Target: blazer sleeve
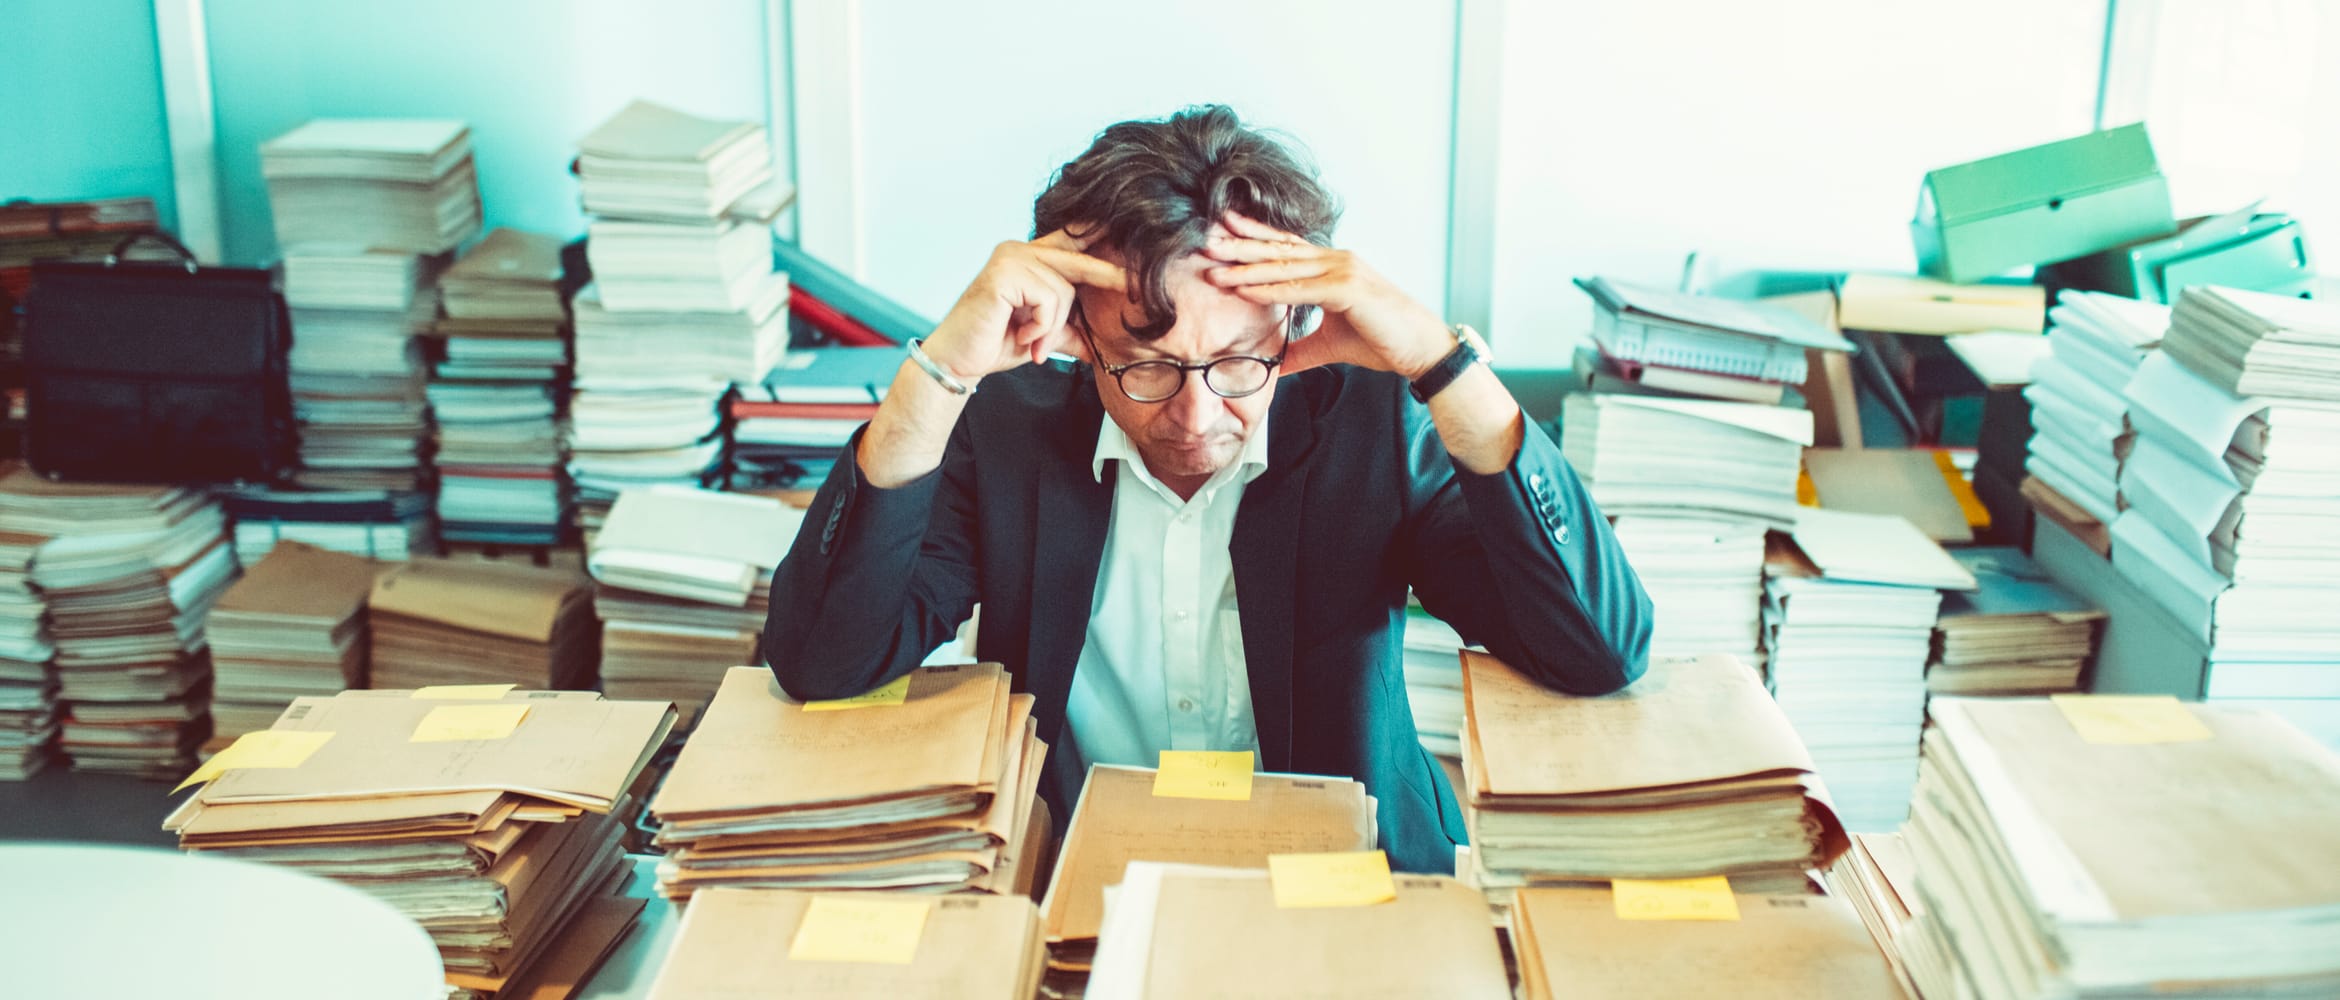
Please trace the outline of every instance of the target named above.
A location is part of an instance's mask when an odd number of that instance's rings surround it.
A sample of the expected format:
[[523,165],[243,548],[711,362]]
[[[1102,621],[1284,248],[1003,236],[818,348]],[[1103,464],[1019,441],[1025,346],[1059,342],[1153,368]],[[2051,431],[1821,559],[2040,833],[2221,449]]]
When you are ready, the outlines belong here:
[[958,630],[978,599],[973,468],[967,423],[963,419],[953,432],[940,469],[892,490],[875,486],[864,478],[854,457],[866,426],[857,431],[820,489],[792,547],[775,572],[763,642],[764,654],[783,691],[802,701],[857,695],[908,673]]
[[1487,476],[1455,468],[1425,408],[1409,399],[1400,401],[1413,500],[1401,542],[1409,581],[1426,610],[1451,624],[1469,642],[1480,645],[1546,686],[1572,694],[1604,694],[1624,687],[1645,671],[1652,628],[1652,605],[1606,520],[1547,432],[1527,419],[1520,448],[1509,468]]

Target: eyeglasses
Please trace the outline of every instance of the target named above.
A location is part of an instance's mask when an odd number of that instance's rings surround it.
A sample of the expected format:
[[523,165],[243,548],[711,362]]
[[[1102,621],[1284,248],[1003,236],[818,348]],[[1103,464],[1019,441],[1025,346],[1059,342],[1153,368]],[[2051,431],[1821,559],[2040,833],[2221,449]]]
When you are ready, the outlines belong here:
[[1189,371],[1201,371],[1204,385],[1221,398],[1242,398],[1259,392],[1269,384],[1274,370],[1283,362],[1285,351],[1272,358],[1243,355],[1233,355],[1195,363],[1185,363],[1166,360],[1146,360],[1124,365],[1105,363],[1098,350],[1087,320],[1077,301],[1073,304],[1073,317],[1100,369],[1114,378],[1121,391],[1131,400],[1141,403],[1158,403],[1174,398],[1183,388]]

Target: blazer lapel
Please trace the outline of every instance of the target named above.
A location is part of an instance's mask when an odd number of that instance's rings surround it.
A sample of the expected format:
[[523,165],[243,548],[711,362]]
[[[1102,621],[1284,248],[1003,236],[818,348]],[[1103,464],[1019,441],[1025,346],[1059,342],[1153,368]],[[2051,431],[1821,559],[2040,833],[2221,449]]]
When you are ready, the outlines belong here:
[[1297,563],[1301,518],[1309,473],[1308,456],[1316,441],[1304,380],[1296,379],[1281,386],[1268,418],[1271,426],[1268,469],[1246,487],[1234,529],[1231,556],[1255,721],[1260,741],[1262,771],[1286,771],[1292,766],[1294,664],[1293,634],[1297,616]]
[[[1077,381],[1066,417],[1044,446],[1048,454],[1037,456],[1038,474],[1033,477],[1032,584],[1025,670],[1038,706],[1064,706],[1091,615],[1097,575],[1107,537],[1113,492],[1112,479],[1098,483],[1091,466],[1103,411],[1085,368],[1076,370]],[[1062,708],[1056,718],[1041,718],[1042,735],[1055,743]]]

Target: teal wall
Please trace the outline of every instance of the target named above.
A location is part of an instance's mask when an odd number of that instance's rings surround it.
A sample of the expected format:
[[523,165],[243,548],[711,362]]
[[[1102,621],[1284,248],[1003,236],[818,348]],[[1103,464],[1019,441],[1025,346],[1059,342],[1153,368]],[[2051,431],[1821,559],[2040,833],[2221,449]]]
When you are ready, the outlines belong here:
[[0,6],[0,201],[22,198],[46,200],[136,196],[154,197],[166,225],[176,222],[173,177],[166,130],[153,7],[150,0],[9,0]]

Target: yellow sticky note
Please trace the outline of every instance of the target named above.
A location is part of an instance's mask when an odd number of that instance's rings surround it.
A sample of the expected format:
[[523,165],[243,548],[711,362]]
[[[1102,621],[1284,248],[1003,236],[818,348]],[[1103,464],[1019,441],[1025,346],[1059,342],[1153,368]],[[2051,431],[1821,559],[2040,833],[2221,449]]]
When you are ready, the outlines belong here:
[[1355,907],[1391,902],[1396,898],[1395,887],[1384,851],[1371,851],[1269,855],[1268,863],[1276,905],[1280,908]]
[[890,683],[849,698],[807,702],[802,705],[804,711],[826,711],[856,709],[883,706],[897,706],[906,703],[911,675],[905,675]]
[[1612,882],[1616,916],[1625,920],[1736,921],[1740,919],[1739,910],[1727,877],[1711,877],[1671,880],[1616,880]]
[[420,721],[410,738],[410,742],[466,741],[503,739],[511,735],[530,710],[530,706],[522,703],[496,703],[490,704],[447,705],[434,708]]
[[2050,696],[2083,741],[2094,744],[2145,744],[2208,741],[2214,736],[2205,724],[2173,696],[2156,696],[2058,694]]
[[1254,762],[1254,752],[1188,751],[1161,751],[1152,793],[1156,797],[1167,797],[1243,801],[1250,800]]
[[263,730],[245,734],[203,764],[172,790],[174,794],[188,786],[212,780],[229,770],[260,768],[297,768],[333,736],[332,732],[318,731]]
[[492,700],[500,698],[514,689],[518,685],[511,683],[496,684],[442,685],[421,687],[415,690],[410,697],[416,699],[445,700]]
[[931,904],[928,900],[883,899],[825,895],[812,898],[789,949],[789,960],[872,963],[904,965],[913,962]]

